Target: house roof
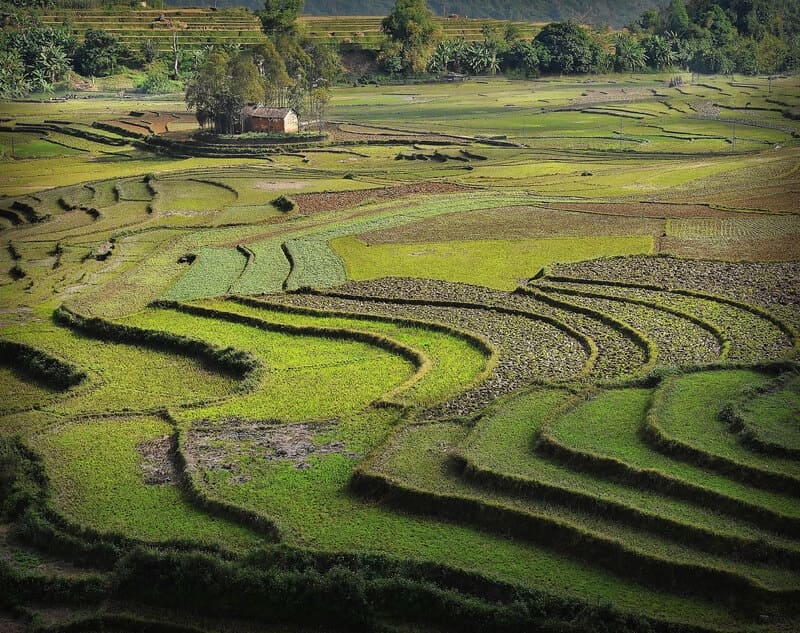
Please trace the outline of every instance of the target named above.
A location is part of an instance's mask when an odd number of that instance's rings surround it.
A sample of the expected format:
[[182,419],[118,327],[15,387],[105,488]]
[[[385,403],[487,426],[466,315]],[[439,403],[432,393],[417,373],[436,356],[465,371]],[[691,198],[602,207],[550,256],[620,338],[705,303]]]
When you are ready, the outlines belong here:
[[277,108],[260,105],[258,106],[245,106],[243,109],[243,114],[256,118],[276,119],[283,120],[291,112],[295,112],[290,108]]

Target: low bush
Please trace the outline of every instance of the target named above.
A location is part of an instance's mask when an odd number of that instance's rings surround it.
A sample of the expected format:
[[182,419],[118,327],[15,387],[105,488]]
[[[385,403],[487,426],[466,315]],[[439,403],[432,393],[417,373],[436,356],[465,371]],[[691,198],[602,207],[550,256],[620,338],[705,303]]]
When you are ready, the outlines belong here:
[[38,350],[28,345],[4,340],[0,340],[0,354],[6,363],[25,375],[52,388],[59,390],[65,390],[82,382],[86,377],[86,373],[76,367]]
[[237,376],[245,377],[260,369],[260,363],[256,358],[245,352],[231,348],[217,348],[199,340],[160,331],[148,330],[117,324],[95,317],[84,317],[62,306],[54,312],[54,320],[66,326],[105,340],[151,346],[157,349],[165,349],[187,354],[208,361]]
[[281,195],[270,202],[274,207],[280,211],[286,213],[290,212],[295,209],[296,205],[292,199],[285,195]]

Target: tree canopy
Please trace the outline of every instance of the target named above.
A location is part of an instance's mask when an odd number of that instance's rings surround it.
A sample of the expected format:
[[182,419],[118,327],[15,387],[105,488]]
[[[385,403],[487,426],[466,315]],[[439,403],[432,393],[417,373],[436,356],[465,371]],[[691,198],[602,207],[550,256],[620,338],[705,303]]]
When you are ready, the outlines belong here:
[[595,62],[599,54],[599,47],[591,38],[587,29],[574,22],[569,22],[547,24],[537,35],[535,39],[548,53],[549,61],[546,69],[552,72],[565,73],[580,73],[591,72],[595,67]]
[[85,34],[83,43],[77,51],[75,57],[76,68],[81,74],[95,76],[105,76],[113,73],[122,56],[128,51],[108,32],[100,29],[88,29]]
[[429,57],[438,39],[439,29],[433,20],[433,13],[427,6],[425,0],[398,0],[391,12],[382,22],[382,29],[391,39],[394,45],[390,44],[382,52],[383,58],[393,65],[406,71],[415,72],[425,70]]
[[241,111],[246,103],[264,102],[266,85],[252,57],[245,53],[232,56],[220,49],[214,49],[200,70],[188,85],[186,95],[187,106],[195,111],[198,122],[203,126],[210,122],[217,133],[230,134],[239,130]]
[[270,34],[290,32],[294,30],[297,18],[302,12],[304,4],[304,0],[264,0],[264,9],[259,14],[264,32]]

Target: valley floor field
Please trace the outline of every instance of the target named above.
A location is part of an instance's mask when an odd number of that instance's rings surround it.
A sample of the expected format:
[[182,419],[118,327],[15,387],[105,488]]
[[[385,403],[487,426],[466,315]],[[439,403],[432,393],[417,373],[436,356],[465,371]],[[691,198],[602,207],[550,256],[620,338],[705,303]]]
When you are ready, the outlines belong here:
[[800,380],[800,90],[796,79],[704,77],[670,88],[667,75],[616,76],[518,81],[494,78],[444,85],[336,87],[324,140],[275,146],[190,138],[195,124],[179,97],[120,100],[109,96],[38,103],[3,102],[0,132],[0,267],[0,629],[45,631],[521,631],[789,632],[800,627]]

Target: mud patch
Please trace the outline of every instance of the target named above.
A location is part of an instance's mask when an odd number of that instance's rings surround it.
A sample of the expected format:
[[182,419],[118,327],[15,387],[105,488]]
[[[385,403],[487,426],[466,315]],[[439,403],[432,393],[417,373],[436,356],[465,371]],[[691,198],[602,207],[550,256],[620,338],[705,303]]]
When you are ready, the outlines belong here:
[[338,425],[337,421],[314,423],[283,424],[277,421],[245,422],[237,418],[218,423],[211,423],[205,420],[197,421],[188,432],[185,446],[189,468],[212,471],[225,470],[231,473],[230,483],[245,483],[251,478],[242,472],[242,463],[250,461],[264,461],[268,463],[288,462],[298,469],[309,469],[313,467],[311,457],[338,454],[353,458],[362,457],[346,450],[345,442],[340,440],[320,441],[320,437],[332,432]]
[[550,238],[560,236],[591,236],[646,235],[659,236],[664,230],[664,219],[569,211],[547,207],[523,206],[513,206],[471,211],[449,213],[396,227],[376,230],[362,234],[358,237],[367,244],[409,243],[501,239]]
[[12,614],[3,610],[0,610],[0,630],[10,633],[22,633],[27,630],[27,627],[23,621]]
[[631,216],[645,218],[695,218],[699,217],[712,218],[741,217],[741,213],[712,207],[702,204],[674,204],[659,202],[628,202],[626,203],[571,203],[559,205],[564,211],[574,211],[602,215]]
[[17,307],[0,310],[0,327],[19,325],[43,320],[35,317],[32,309],[28,307]]
[[437,182],[425,182],[420,183],[394,186],[390,187],[343,191],[339,192],[326,192],[303,194],[292,196],[300,211],[307,213],[315,213],[340,210],[352,207],[368,202],[377,202],[395,200],[406,196],[455,193],[474,190],[469,187],[447,183]]
[[140,465],[145,485],[158,485],[173,484],[177,479],[177,473],[172,458],[172,443],[169,434],[158,438],[137,444],[137,450],[141,457]]
[[308,181],[298,180],[300,181],[261,181],[255,184],[254,189],[264,191],[295,190],[304,189],[309,183]]

